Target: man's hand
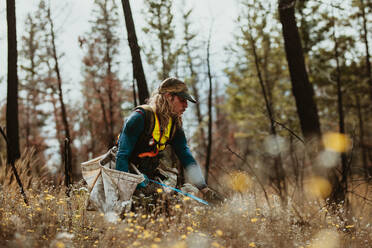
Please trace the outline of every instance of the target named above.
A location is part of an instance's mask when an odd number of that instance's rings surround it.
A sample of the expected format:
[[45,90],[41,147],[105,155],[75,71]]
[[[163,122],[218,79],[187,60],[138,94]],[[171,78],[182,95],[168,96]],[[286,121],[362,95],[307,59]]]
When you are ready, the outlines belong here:
[[144,181],[143,181],[137,185],[136,189],[144,188],[149,184],[149,180],[147,176],[145,174],[141,174],[144,176]]

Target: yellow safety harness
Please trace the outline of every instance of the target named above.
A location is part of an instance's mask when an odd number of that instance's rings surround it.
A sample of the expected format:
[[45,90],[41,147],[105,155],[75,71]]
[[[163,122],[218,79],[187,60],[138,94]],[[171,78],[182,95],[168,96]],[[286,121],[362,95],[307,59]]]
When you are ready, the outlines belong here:
[[141,158],[146,157],[154,157],[158,155],[159,151],[161,151],[165,149],[167,141],[169,140],[171,134],[172,124],[172,118],[170,118],[167,127],[162,134],[159,121],[157,114],[154,111],[155,121],[154,128],[152,134],[152,138],[149,142],[150,147],[151,146],[155,146],[153,151],[141,153],[137,156]]

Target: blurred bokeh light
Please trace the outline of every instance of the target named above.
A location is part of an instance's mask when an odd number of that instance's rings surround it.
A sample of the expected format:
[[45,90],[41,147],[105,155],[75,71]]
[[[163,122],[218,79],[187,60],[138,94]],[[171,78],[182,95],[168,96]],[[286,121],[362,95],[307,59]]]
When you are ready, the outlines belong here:
[[252,183],[251,179],[247,173],[240,171],[233,171],[227,178],[226,177],[228,186],[233,190],[241,193],[246,192],[251,188],[252,184]]
[[332,190],[332,187],[330,182],[326,179],[322,177],[315,176],[310,178],[305,181],[305,192],[311,197],[323,199],[326,199],[330,194]]
[[330,132],[323,135],[322,139],[325,149],[328,150],[338,152],[346,152],[350,149],[351,145],[351,141],[349,137],[347,135],[339,133],[334,132]]

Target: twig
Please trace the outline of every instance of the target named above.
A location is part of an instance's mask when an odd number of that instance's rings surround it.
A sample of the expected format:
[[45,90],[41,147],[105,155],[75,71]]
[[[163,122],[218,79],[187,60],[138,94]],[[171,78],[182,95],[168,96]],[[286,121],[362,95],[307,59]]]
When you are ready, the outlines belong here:
[[[359,197],[360,198],[361,198],[366,201],[369,202],[371,202],[372,204],[372,200],[360,195],[359,194],[354,192],[355,191],[347,191],[347,193],[350,193],[355,195]],[[371,203],[370,205],[372,205]]]
[[229,146],[226,146],[226,147],[232,154],[236,156],[246,164],[251,171],[251,172],[254,176],[259,184],[263,191],[267,202],[271,210],[271,207],[267,193],[263,185],[254,171],[252,167],[248,164],[246,160],[244,159],[238,154],[230,149]]
[[287,127],[283,124],[273,119],[272,120],[274,123],[279,125],[285,129],[299,140],[303,143],[305,143],[303,139],[300,137],[293,131]]

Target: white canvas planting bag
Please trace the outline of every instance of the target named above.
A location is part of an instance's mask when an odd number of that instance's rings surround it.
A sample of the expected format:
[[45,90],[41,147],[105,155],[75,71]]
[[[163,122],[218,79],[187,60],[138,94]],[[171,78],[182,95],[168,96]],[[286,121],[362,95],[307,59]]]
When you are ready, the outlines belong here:
[[89,188],[89,196],[86,203],[86,208],[89,210],[98,210],[104,213],[112,212],[119,214],[130,210],[131,204],[131,199],[137,185],[145,180],[143,174],[134,174],[115,170],[116,151],[116,147],[114,147],[105,154],[86,162],[81,163],[82,175]]

